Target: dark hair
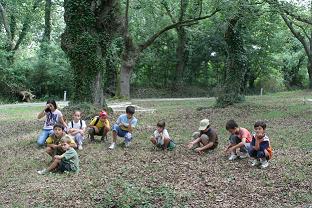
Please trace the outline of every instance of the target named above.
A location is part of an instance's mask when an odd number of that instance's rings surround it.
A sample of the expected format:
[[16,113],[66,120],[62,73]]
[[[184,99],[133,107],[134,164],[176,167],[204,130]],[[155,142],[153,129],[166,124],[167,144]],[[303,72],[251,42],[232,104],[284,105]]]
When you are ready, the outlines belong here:
[[157,126],[158,127],[165,128],[165,121],[158,121]]
[[64,126],[60,123],[56,123],[55,125],[54,123],[53,130],[56,128],[57,128],[57,127],[62,129],[63,132],[64,130]]
[[255,125],[254,123],[254,128],[259,127],[259,126],[263,128],[265,131],[266,127],[266,123],[263,121],[256,121]]
[[133,114],[135,113],[135,107],[133,106],[127,106],[126,111],[126,113]]
[[226,130],[233,129],[237,128],[238,126],[238,125],[235,121],[231,119],[232,120],[229,120],[226,124]]
[[47,104],[52,104],[56,110],[57,108],[57,106],[55,100],[49,100],[48,99]]

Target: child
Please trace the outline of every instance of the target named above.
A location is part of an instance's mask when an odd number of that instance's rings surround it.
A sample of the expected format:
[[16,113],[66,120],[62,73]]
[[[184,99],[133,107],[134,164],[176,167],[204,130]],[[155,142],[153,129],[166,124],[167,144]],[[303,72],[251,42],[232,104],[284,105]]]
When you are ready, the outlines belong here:
[[110,123],[108,119],[107,120],[108,116],[106,111],[101,111],[99,114],[99,116],[94,117],[90,124],[87,126],[89,127],[88,132],[90,136],[90,140],[93,142],[95,141],[94,139],[94,135],[98,135],[102,136],[101,139],[103,141],[107,138],[107,134],[110,129]]
[[77,144],[78,145],[78,149],[81,150],[83,149],[82,146],[83,141],[84,137],[84,132],[86,128],[86,124],[84,120],[81,120],[81,112],[79,111],[75,111],[73,115],[73,121],[69,122],[68,125],[69,131],[68,129],[68,134],[74,137]]
[[[252,139],[252,137],[250,133],[247,129],[240,127],[238,127],[238,124],[233,120],[229,120],[226,124],[226,128],[231,134],[230,139],[229,137],[230,143],[231,144],[227,147],[226,152],[226,153],[230,153],[229,161],[230,159],[231,161],[237,159],[238,157],[242,158],[246,158],[248,156],[247,149],[249,146]],[[237,149],[240,149],[240,156],[237,156],[237,152],[236,154]]]
[[72,140],[74,140],[70,137],[72,136],[66,135],[61,139],[61,146],[64,153],[60,155],[56,155],[54,156],[54,160],[50,166],[46,169],[40,170],[36,172],[39,172],[37,173],[42,175],[54,170],[58,170],[61,172],[67,171],[71,172],[79,172],[79,161],[77,152],[71,147]]
[[[64,128],[60,123],[56,123],[53,127],[53,132],[54,132],[51,136],[50,135],[46,141],[47,145],[46,151],[52,158],[53,159],[55,155],[62,154],[63,152],[63,150],[60,142],[62,137],[66,136],[65,135]],[[76,148],[77,146],[74,140],[72,138],[70,145],[72,147]]]
[[135,108],[132,106],[128,106],[126,109],[126,114],[123,114],[118,117],[116,124],[114,124],[112,128],[113,134],[112,132],[113,140],[113,141],[109,148],[110,149],[114,149],[116,145],[117,137],[117,136],[122,137],[124,137],[124,142],[126,147],[128,147],[130,144],[132,139],[132,134],[133,130],[137,124],[137,120],[133,115],[135,112]]
[[175,144],[173,140],[172,141],[168,133],[167,129],[165,129],[165,122],[163,121],[159,121],[157,124],[157,128],[154,132],[154,134],[150,139],[152,143],[158,147],[164,149],[162,150],[167,150],[167,149],[171,150],[175,148],[176,145]]
[[[188,149],[193,149],[195,145],[195,150],[198,154],[202,154],[205,152],[203,151],[215,149],[218,145],[218,137],[216,132],[217,131],[210,127],[210,123],[208,119],[204,119],[200,121],[199,132],[194,132],[192,136],[193,136],[193,141],[191,141],[188,145]],[[203,144],[202,148],[201,146],[200,148],[200,144]]]
[[252,139],[249,150],[249,155],[255,160],[252,162],[252,166],[256,166],[261,165],[261,168],[265,168],[269,166],[268,160],[271,159],[272,155],[272,148],[271,148],[269,139],[265,132],[266,128],[266,123],[262,121],[258,121],[254,124],[254,128],[256,132]]
[[51,135],[53,132],[53,125],[58,122],[59,122],[65,126],[66,126],[66,122],[65,124],[62,113],[57,109],[57,107],[56,102],[53,100],[48,100],[46,105],[43,111],[40,112],[37,117],[39,119],[44,118],[42,117],[46,116],[43,129],[40,134],[37,140],[37,142],[39,146],[43,146],[45,143],[45,142],[49,135]]

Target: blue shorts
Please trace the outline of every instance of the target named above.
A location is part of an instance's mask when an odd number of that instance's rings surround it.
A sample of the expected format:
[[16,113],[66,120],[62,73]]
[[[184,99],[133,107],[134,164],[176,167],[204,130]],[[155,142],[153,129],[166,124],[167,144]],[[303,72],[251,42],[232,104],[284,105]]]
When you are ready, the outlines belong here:
[[65,162],[62,160],[60,161],[62,162],[60,162],[58,170],[61,172],[68,171],[72,171],[71,165],[70,164]]
[[119,137],[124,137],[126,143],[127,142],[128,142],[132,140],[132,134],[129,132],[121,129],[120,126],[119,126],[116,124],[114,124],[112,128],[112,131],[115,131]]

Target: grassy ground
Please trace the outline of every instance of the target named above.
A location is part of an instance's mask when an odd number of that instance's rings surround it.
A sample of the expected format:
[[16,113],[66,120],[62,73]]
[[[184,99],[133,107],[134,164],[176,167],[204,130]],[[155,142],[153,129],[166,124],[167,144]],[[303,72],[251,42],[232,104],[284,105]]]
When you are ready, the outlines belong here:
[[[213,101],[138,102],[136,105],[158,109],[155,113],[136,113],[139,123],[132,146],[128,149],[120,147],[113,151],[108,150],[109,143],[85,144],[83,150],[79,152],[81,163],[81,171],[79,175],[59,174],[37,175],[36,170],[48,166],[51,159],[43,151],[36,148],[35,142],[43,123],[35,119],[37,112],[42,108],[30,107],[26,109],[6,109],[0,111],[0,165],[0,207],[135,207],[264,207],[312,207],[312,201],[312,133],[311,129],[312,117],[312,104],[304,104],[303,97],[312,97],[309,92],[297,91],[274,94],[261,97],[248,97],[245,103],[222,109],[213,108]],[[242,126],[252,130],[255,120],[264,119],[268,125],[267,131],[271,139],[271,143],[274,149],[274,155],[269,167],[264,170],[250,167],[250,161],[247,159],[230,162],[224,154],[223,149],[227,142],[228,135],[224,128],[226,120],[234,118]],[[203,118],[209,118],[219,134],[219,147],[215,150],[200,157],[183,146],[190,140],[191,133],[198,128],[199,121]],[[153,148],[147,139],[151,134],[158,119],[166,119],[168,131],[178,144],[177,148],[173,151],[164,153]],[[111,115],[111,120],[114,121],[118,115]]]

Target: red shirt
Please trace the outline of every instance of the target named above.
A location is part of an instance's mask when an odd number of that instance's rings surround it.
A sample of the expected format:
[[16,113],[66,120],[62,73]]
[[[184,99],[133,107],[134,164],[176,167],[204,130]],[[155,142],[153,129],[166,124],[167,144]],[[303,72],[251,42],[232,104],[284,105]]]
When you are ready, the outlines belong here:
[[239,132],[235,134],[241,139],[244,138],[246,138],[246,143],[250,143],[252,140],[252,136],[250,132],[246,129],[241,127],[239,127]]

